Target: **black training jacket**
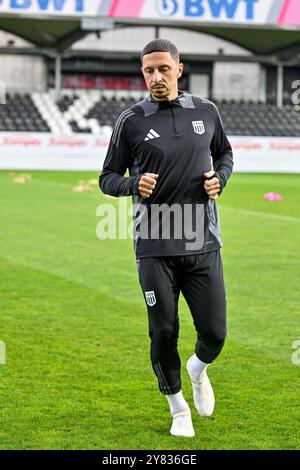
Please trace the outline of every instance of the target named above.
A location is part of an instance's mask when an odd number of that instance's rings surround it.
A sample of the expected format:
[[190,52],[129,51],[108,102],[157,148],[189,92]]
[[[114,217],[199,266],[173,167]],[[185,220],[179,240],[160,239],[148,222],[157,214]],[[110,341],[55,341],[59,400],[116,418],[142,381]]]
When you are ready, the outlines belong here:
[[[232,172],[233,165],[232,150],[224,131],[218,110],[212,102],[181,92],[175,100],[155,102],[151,95],[122,113],[117,120],[99,181],[101,190],[105,193],[115,196],[133,196],[134,206],[134,246],[137,258],[163,256],[189,255],[212,251],[222,246],[216,201],[209,199],[204,189],[204,172],[211,171],[212,165],[220,182],[222,192]],[[146,172],[159,174],[155,190],[149,198],[144,199],[139,195],[138,188],[140,178]],[[124,177],[128,168],[130,177]],[[197,232],[201,233],[196,244]],[[190,228],[185,229],[190,222]]]

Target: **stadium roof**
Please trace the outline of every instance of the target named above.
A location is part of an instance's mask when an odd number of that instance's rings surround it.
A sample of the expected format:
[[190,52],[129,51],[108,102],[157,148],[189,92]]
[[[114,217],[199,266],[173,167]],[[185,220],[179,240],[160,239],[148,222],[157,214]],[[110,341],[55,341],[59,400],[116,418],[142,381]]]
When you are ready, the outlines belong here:
[[[171,23],[161,20],[156,23],[157,26],[179,27],[187,30],[200,32],[212,35],[231,42],[244,48],[257,55],[275,55],[280,61],[289,60],[295,58],[299,58],[300,48],[300,29],[295,27],[293,28],[279,28],[274,26],[242,25],[237,26],[232,24],[228,25],[224,24],[175,22]],[[8,17],[0,16],[0,29],[23,38],[38,47],[63,51],[82,38],[90,31],[82,30],[81,18],[49,18],[45,19],[20,16]],[[114,19],[114,27],[130,26],[153,25],[153,23],[144,20]]]
[[262,27],[256,26],[238,27],[230,26],[206,26],[202,25],[192,29],[201,32],[207,33],[234,43],[258,55],[264,55],[268,54],[275,55],[283,59],[288,59],[299,54],[300,50],[300,29],[283,29],[267,26]]
[[62,50],[67,48],[75,42],[85,36],[86,32],[81,29],[81,20],[77,18],[62,19],[54,18],[49,18],[45,19],[37,18],[17,17],[13,16],[9,17],[0,16],[0,29],[20,37],[39,47],[48,48],[52,48],[57,50],[61,49]]

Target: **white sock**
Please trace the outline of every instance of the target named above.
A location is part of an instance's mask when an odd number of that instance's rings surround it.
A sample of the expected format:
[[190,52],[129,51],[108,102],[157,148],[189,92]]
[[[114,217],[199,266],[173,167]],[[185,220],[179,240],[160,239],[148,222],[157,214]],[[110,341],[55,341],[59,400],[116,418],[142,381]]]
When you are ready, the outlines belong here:
[[190,410],[189,406],[183,396],[182,391],[178,392],[178,393],[170,395],[166,395],[170,408],[170,411],[172,415],[173,416],[178,413],[187,412],[191,411]]
[[189,372],[194,376],[197,378],[201,375],[201,373],[205,371],[209,364],[202,362],[195,354],[190,358],[189,363]]

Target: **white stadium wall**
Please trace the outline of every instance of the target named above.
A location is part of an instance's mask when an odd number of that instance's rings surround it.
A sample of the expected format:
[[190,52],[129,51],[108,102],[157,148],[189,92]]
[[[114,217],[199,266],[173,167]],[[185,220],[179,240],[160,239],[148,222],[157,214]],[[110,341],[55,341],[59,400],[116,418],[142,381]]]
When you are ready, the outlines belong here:
[[11,92],[21,92],[42,91],[46,91],[46,81],[47,73],[46,64],[43,57],[35,56],[18,55],[14,54],[14,47],[21,48],[33,46],[28,42],[19,37],[12,34],[0,31],[0,47],[11,47],[11,54],[0,54],[0,81],[5,83],[6,91]]
[[212,94],[215,99],[251,100],[266,102],[266,70],[262,65],[254,63],[228,62],[215,62],[213,68],[213,87]]
[[[72,50],[110,51],[127,52],[140,52],[142,47],[155,38],[155,27],[125,27],[107,31],[102,31],[99,38],[94,34],[90,34],[83,39],[77,42],[72,46]],[[183,54],[217,54],[221,49],[223,54],[250,56],[250,52],[232,43],[206,34],[175,28],[159,27],[159,36],[162,38],[167,38],[175,43],[179,50]]]
[[[108,138],[95,137],[89,134],[78,134],[66,137],[39,133],[33,134],[0,133],[0,145],[1,149],[0,164],[0,170],[41,170],[98,171],[102,168],[108,145]],[[233,171],[240,172],[296,173],[300,173],[300,138],[254,137],[228,136],[233,148],[235,166]]]
[[28,93],[34,91],[42,92],[46,90],[47,71],[45,62],[43,58],[39,57],[22,55],[22,56],[6,54],[0,56],[0,81],[5,83],[7,93],[8,92],[19,92]]

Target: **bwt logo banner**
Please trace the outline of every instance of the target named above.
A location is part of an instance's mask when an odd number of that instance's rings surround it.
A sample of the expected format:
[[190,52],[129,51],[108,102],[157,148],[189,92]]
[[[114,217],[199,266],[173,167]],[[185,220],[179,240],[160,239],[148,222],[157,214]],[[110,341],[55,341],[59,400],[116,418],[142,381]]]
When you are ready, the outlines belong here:
[[54,13],[64,15],[95,14],[98,8],[99,1],[91,0],[0,0],[0,13],[29,13],[27,14],[36,13],[40,14],[47,13],[52,14]]
[[172,19],[199,20],[216,21],[220,20],[225,21],[236,22],[267,23],[274,1],[275,0],[156,0],[156,9],[159,16]]

